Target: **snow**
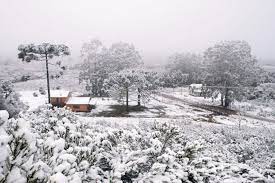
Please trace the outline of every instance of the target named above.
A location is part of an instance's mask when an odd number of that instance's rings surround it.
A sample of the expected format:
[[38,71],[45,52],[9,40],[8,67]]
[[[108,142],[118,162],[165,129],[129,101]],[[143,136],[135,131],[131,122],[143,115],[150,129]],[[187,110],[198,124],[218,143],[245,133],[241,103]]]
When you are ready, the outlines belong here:
[[69,91],[61,90],[52,90],[50,91],[51,97],[57,97],[55,98],[62,97],[68,97],[70,92]]
[[[9,151],[7,147],[8,143],[10,139],[9,135],[5,131],[7,123],[9,116],[8,112],[5,110],[0,110],[0,154],[1,152],[0,161],[0,165],[1,163],[1,162],[5,161],[9,154]],[[1,173],[2,169],[0,166],[0,171]]]
[[[38,90],[36,91],[21,91],[17,92],[20,94],[20,100],[28,106],[29,106],[28,110],[31,111],[32,111],[38,108],[38,107],[47,103],[47,95],[41,95]],[[37,97],[34,97],[33,93],[36,93],[37,95]]]
[[91,98],[89,97],[70,97],[66,103],[67,104],[92,104],[90,102]]
[[14,168],[13,168],[11,172],[7,178],[7,183],[16,183],[14,182],[19,183],[23,183],[27,182],[26,178],[25,177],[21,175],[20,170],[20,169],[16,167]]
[[7,121],[9,117],[9,113],[5,110],[0,110],[0,119],[4,121]]
[[203,85],[201,84],[191,84],[190,87],[195,88],[202,88]]
[[[232,125],[202,122],[192,120],[192,116],[187,118],[188,122],[183,119],[159,118],[147,118],[133,117],[129,118],[115,117],[111,118],[103,117],[80,117],[62,108],[49,109],[41,108],[35,112],[28,112],[15,120],[10,120],[8,133],[11,132],[28,144],[18,156],[16,162],[23,162],[23,166],[19,166],[20,171],[15,169],[8,173],[24,180],[25,174],[20,175],[21,167],[28,171],[38,171],[33,175],[43,182],[80,182],[86,180],[90,182],[121,182],[122,178],[127,179],[126,172],[133,182],[158,182],[162,180],[169,182],[179,182],[186,181],[192,176],[198,183],[208,177],[210,182],[236,182],[261,179],[266,180],[264,171],[273,176],[274,161],[272,155],[272,144],[274,137],[274,129],[268,129],[263,127],[243,126],[239,129]],[[37,145],[37,150],[30,148],[31,143]],[[252,157],[247,159],[246,154],[253,152]],[[244,164],[238,162],[242,159],[246,160]],[[5,164],[0,161],[1,166],[5,168]],[[271,183],[275,177],[270,177]],[[32,136],[37,138],[28,138]]]
[[67,183],[68,182],[66,176],[63,175],[63,174],[59,172],[55,174],[50,177],[50,183]]
[[[211,115],[211,112],[200,109],[195,108],[185,104],[179,101],[172,101],[159,95],[154,95],[152,99],[146,104],[146,110],[142,111],[132,112],[128,115],[132,118],[125,119],[131,121],[136,121],[136,119],[142,119],[151,118],[153,120],[170,120],[172,121],[178,119],[183,123],[187,123],[191,121],[195,121],[199,123],[203,123],[208,122],[209,115]],[[240,115],[223,116],[219,116],[213,115],[213,122],[220,124],[234,126],[240,126],[244,128],[244,126],[255,127],[275,128],[275,124],[264,122],[260,120],[251,119]],[[85,113],[80,115],[96,116],[102,112],[114,110],[110,106],[119,105],[121,104],[111,98],[106,98],[96,97],[91,99],[89,103],[92,105],[95,105],[95,109],[91,110],[91,113]],[[40,95],[38,91],[38,97],[33,97],[33,92],[37,91],[20,91],[21,99],[26,104],[30,106],[29,111],[33,111],[40,106],[46,103],[46,95]],[[187,88],[183,88],[181,91],[175,88],[174,93],[172,89],[167,91],[166,92],[180,98],[184,99],[198,103],[210,102],[210,99],[204,99],[203,97],[199,97],[189,96]],[[88,103],[89,97],[72,97],[69,99],[75,99],[74,103],[78,104],[79,99],[83,99],[87,101],[82,102]],[[129,105],[137,105],[135,98],[130,97]],[[114,121],[118,121],[116,119],[122,120],[122,118],[113,118]]]
[[[274,102],[258,102],[253,100],[251,101],[243,101],[241,102],[235,101],[231,104],[231,108],[238,111],[252,115],[256,116],[263,117],[270,119],[275,119],[275,112],[274,114],[275,107]],[[216,98],[216,99],[200,97],[198,96],[193,96],[189,94],[188,87],[182,87],[180,88],[166,88],[159,92],[162,93],[167,94],[176,97],[180,99],[184,99],[185,101],[190,102],[195,104],[218,105],[220,105],[220,97]]]

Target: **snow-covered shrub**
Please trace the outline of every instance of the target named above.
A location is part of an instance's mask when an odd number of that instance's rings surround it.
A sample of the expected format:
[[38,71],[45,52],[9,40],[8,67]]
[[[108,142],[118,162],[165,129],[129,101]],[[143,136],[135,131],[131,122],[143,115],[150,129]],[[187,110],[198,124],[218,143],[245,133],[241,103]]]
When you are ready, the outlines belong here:
[[36,97],[38,97],[38,94],[35,92],[33,92],[33,96]]
[[7,110],[9,113],[10,117],[12,117],[16,115],[21,111],[27,108],[26,107],[21,101],[20,102],[19,96],[13,89],[13,88],[12,84],[8,81],[1,81],[0,86],[0,110]]
[[275,152],[274,143],[274,133],[267,134],[262,131],[248,129],[236,130],[229,128],[197,126],[189,124],[178,125],[173,121],[149,123],[143,122],[136,124],[117,124],[103,120],[96,121],[92,118],[85,120],[64,109],[57,108],[51,109],[45,106],[34,111],[23,114],[17,119],[3,120],[0,127],[0,182],[107,182],[184,182],[188,183],[197,182],[224,182],[228,181],[239,182],[259,181],[266,182],[274,182],[274,161],[272,156]]
[[46,93],[45,89],[43,87],[39,87],[39,92],[41,95],[45,95]]
[[5,177],[6,172],[8,171],[6,167],[8,166],[6,159],[7,160],[9,156],[9,150],[7,146],[8,146],[9,138],[8,134],[6,132],[6,127],[9,116],[7,111],[1,110],[0,113],[0,154],[1,152],[0,161],[0,180],[3,180]]
[[236,100],[234,104],[233,103],[233,108],[239,110],[246,112],[249,112],[256,115],[266,117],[275,117],[275,90],[275,84],[273,83],[264,83],[255,88],[250,90],[246,95],[247,97],[247,101],[237,102]]
[[271,100],[275,100],[275,84],[273,83],[266,83],[262,84],[257,87],[251,92],[249,94],[248,99],[251,100],[256,100],[254,99],[260,100],[264,102],[267,102]]

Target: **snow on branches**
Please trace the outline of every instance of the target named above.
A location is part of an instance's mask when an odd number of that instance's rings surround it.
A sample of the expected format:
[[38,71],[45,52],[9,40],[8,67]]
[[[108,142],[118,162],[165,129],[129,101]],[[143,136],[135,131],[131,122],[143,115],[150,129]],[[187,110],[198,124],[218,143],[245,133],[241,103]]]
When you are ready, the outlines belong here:
[[148,101],[150,96],[153,92],[153,91],[157,89],[159,85],[159,81],[156,73],[152,72],[148,72],[140,69],[135,70],[130,69],[124,70],[123,70],[119,72],[115,72],[111,74],[109,78],[105,81],[105,87],[107,88],[110,95],[115,98],[119,101],[124,101],[123,99],[125,96],[126,105],[128,109],[129,97],[130,93],[134,94],[138,97],[137,98],[138,105],[141,105],[141,100],[145,103]]
[[[264,133],[259,129],[237,131],[233,129],[216,126],[203,126],[186,124],[182,127],[171,121],[149,123],[145,121],[135,124],[117,124],[111,121],[88,119],[80,119],[69,111],[56,108],[52,110],[44,106],[35,111],[24,114],[18,119],[1,119],[0,128],[0,150],[1,154],[0,163],[0,182],[95,182],[150,182],[154,181],[163,182],[230,182],[251,181],[274,182],[275,177],[274,162],[272,157],[274,133]],[[264,161],[258,161],[264,157]]]
[[79,78],[80,78],[80,82],[85,82],[87,87],[86,86],[86,90],[91,94],[95,96],[102,96],[107,94],[104,87],[104,80],[108,78],[110,74],[126,69],[140,67],[143,63],[140,55],[133,45],[126,43],[119,42],[113,44],[108,48],[103,45],[101,41],[95,39],[85,43],[84,43],[81,51],[81,55],[83,62]]
[[19,94],[14,91],[12,83],[8,81],[4,81],[0,80],[0,110],[7,110],[8,112],[10,117],[14,117],[15,115],[19,114],[19,112],[27,108],[27,106],[22,103],[19,98]]

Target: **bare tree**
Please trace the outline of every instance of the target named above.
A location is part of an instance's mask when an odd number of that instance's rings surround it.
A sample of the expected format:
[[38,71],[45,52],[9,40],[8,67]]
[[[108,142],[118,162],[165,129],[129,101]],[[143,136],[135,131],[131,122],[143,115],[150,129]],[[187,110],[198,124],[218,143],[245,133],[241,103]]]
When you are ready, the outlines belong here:
[[26,62],[37,61],[45,61],[46,65],[47,84],[48,96],[48,103],[50,103],[50,89],[49,76],[49,72],[48,61],[54,57],[65,56],[70,55],[70,53],[69,48],[65,45],[61,44],[57,45],[48,43],[44,43],[37,45],[31,44],[23,45],[19,45],[18,50],[19,50],[18,57],[19,59],[23,59],[21,60]]

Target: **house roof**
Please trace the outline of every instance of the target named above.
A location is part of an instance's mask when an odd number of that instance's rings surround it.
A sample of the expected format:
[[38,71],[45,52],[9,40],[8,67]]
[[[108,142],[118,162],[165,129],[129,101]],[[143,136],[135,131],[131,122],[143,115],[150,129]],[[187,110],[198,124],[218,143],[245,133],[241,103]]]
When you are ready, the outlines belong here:
[[90,99],[92,98],[88,97],[70,97],[66,103],[67,104],[90,104]]
[[200,88],[204,85],[200,84],[191,84],[190,87],[199,88]]
[[61,90],[52,90],[50,91],[51,97],[68,97],[68,96],[70,92],[69,91]]

